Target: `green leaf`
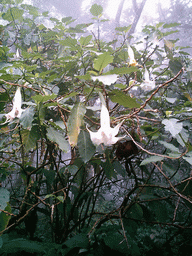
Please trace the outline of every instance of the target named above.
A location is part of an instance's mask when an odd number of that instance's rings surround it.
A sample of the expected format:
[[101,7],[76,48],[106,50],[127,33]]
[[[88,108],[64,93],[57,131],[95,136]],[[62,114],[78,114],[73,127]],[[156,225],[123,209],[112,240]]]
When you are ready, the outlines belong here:
[[7,206],[8,201],[9,203],[10,194],[8,190],[4,188],[1,188],[0,186],[0,209],[4,210]]
[[[43,169],[43,174],[44,174],[46,178],[46,181],[51,187],[55,179],[55,171],[51,169],[47,170],[48,169]],[[47,196],[46,198],[48,198]]]
[[81,128],[83,118],[85,114],[86,110],[85,106],[82,103],[78,102],[80,103],[76,103],[71,111],[68,121],[68,132],[69,142],[72,147],[76,146],[77,144],[78,137],[80,130],[80,126]]
[[184,160],[188,162],[188,163],[192,165],[192,151],[189,152],[184,156],[183,157]]
[[78,146],[80,155],[82,159],[85,163],[89,161],[92,157],[94,154],[96,149],[92,142],[90,138],[89,133],[83,130],[82,129],[78,137],[78,141],[77,146]]
[[174,152],[175,152],[179,153],[179,149],[172,144],[170,143],[168,143],[164,141],[158,141],[159,143],[163,145],[168,149]]
[[92,15],[97,17],[102,14],[103,10],[102,6],[95,4],[93,5],[92,6],[90,10],[90,11]]
[[126,88],[126,84],[114,84],[115,87],[121,89],[125,89]]
[[86,75],[82,75],[76,76],[78,79],[83,80],[91,80],[91,75],[87,73]]
[[20,119],[20,124],[21,124],[23,128],[27,128],[31,127],[33,121],[34,113],[34,109],[32,108],[26,108],[22,113]]
[[5,105],[7,100],[9,99],[8,94],[9,93],[4,92],[6,93],[1,93],[0,96],[0,111],[2,111]]
[[156,217],[156,220],[160,222],[166,222],[164,223],[168,222],[169,218],[169,215],[167,210],[167,206],[163,203],[162,203],[158,200],[156,201],[152,200],[154,201],[149,201],[149,205],[151,209],[154,213]]
[[164,28],[171,28],[176,26],[180,26],[182,24],[178,23],[175,22],[175,23],[164,24],[163,27]]
[[42,103],[52,99],[55,99],[56,98],[56,94],[47,95],[43,95],[39,94],[31,97],[33,98],[31,99],[36,100],[34,101],[38,103],[42,102]]
[[2,248],[3,244],[3,240],[1,236],[0,237],[0,250]]
[[76,51],[78,49],[77,40],[70,37],[68,37],[64,40],[60,41],[60,43],[61,45],[71,47],[69,48],[73,51]]
[[113,91],[109,93],[109,96],[112,102],[118,103],[123,106],[125,107],[132,108],[138,108],[140,107],[139,103],[136,102],[136,99],[132,98],[128,95],[127,95],[121,91],[117,89],[113,89],[115,90],[111,90]]
[[126,212],[126,216],[132,218],[136,219],[141,220],[143,216],[143,211],[140,205],[136,203],[134,205],[133,203],[133,207],[132,205],[128,212]]
[[132,25],[128,25],[130,26],[116,27],[115,30],[118,31],[127,33],[130,29]]
[[181,70],[182,66],[183,66],[181,62],[176,60],[170,60],[169,63],[170,68],[174,75],[175,75]]
[[108,64],[113,62],[113,56],[110,55],[110,53],[106,52],[102,54],[97,57],[98,58],[94,60],[94,69],[95,69],[100,72],[105,68]]
[[36,143],[39,138],[40,138],[40,134],[39,129],[37,125],[34,126],[30,129],[32,130],[25,129],[27,130],[22,130],[22,134],[21,132],[23,142],[25,147],[25,150],[28,151],[36,147]]
[[[11,215],[9,215],[3,212],[0,212],[0,232],[4,230],[7,226],[11,217]],[[11,207],[9,203],[8,203],[5,209],[4,210],[10,213],[11,213]],[[1,245],[0,247],[1,249]]]
[[23,20],[23,16],[24,10],[22,10],[16,7],[11,7],[13,8],[9,8],[6,13],[5,12],[2,16],[2,18],[9,21],[16,20],[21,20],[19,21]]
[[[44,244],[44,243],[37,242],[35,241],[30,241],[22,238],[18,238],[16,239],[10,240],[5,242],[0,250],[0,255],[2,252],[6,252],[8,254],[19,254],[22,252],[38,253],[42,254],[42,253],[44,254],[46,247]],[[52,244],[50,244],[46,246],[48,247],[49,246],[55,246]]]
[[74,247],[87,248],[89,247],[89,240],[87,234],[83,233],[79,234],[78,234],[66,241],[65,244],[67,247],[74,248]]
[[133,237],[137,234],[138,224],[137,225],[136,221],[129,219],[125,218],[127,219],[123,219],[123,221],[124,227],[128,234],[132,237]]
[[120,176],[125,177],[127,173],[125,169],[119,161],[114,161],[113,164],[113,168],[116,170],[117,174],[122,175]]
[[158,156],[152,156],[148,158],[143,160],[140,165],[143,166],[141,165],[145,165],[149,163],[161,161],[165,158]]
[[133,66],[129,67],[125,67],[119,68],[115,68],[108,73],[112,74],[129,74],[137,71],[139,69],[136,67]]
[[165,130],[170,132],[172,135],[174,137],[181,132],[181,131],[183,127],[183,126],[182,122],[177,122],[180,120],[173,118],[169,119],[165,119],[161,122],[165,125]]
[[115,177],[116,179],[116,174],[114,170],[114,168],[112,164],[110,159],[108,150],[106,150],[106,161],[102,163],[103,168],[106,176],[108,179],[112,179],[110,178]]
[[57,130],[52,127],[48,127],[47,130],[47,137],[49,140],[54,142],[57,143],[60,149],[65,152],[68,152],[69,148],[68,140],[67,142],[66,139],[65,139],[63,134],[62,134]]
[[88,45],[92,38],[92,35],[89,35],[85,37],[82,36],[79,40],[79,43],[83,46],[84,46]]
[[[104,241],[106,245],[110,247],[112,250],[116,251],[116,255],[118,255],[118,251],[124,254],[128,249],[127,250],[127,245],[125,240],[122,234],[115,232],[111,232],[104,237]],[[110,253],[109,254],[110,256]]]

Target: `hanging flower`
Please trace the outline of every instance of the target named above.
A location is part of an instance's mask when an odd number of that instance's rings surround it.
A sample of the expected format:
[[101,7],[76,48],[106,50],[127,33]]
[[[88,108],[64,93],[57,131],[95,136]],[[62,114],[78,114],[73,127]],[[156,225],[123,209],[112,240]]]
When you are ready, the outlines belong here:
[[129,61],[129,65],[132,66],[137,66],[138,64],[135,59],[133,50],[132,49],[128,44],[128,55],[130,60]]
[[106,146],[110,146],[125,137],[114,137],[118,134],[120,126],[122,125],[122,122],[117,125],[113,128],[110,127],[110,120],[109,113],[105,105],[103,104],[102,104],[100,116],[100,128],[97,132],[93,132],[91,131],[87,128],[88,132],[89,130],[90,137],[94,145],[99,145],[103,143]]
[[141,87],[145,90],[153,90],[155,87],[155,80],[150,80],[149,76],[149,72],[148,72],[147,68],[145,68],[144,79],[143,84],[142,82]]
[[20,118],[22,113],[24,110],[21,108],[22,102],[20,87],[19,86],[15,94],[13,101],[13,107],[11,111],[7,114],[5,114],[6,118],[6,121],[11,121],[15,118]]

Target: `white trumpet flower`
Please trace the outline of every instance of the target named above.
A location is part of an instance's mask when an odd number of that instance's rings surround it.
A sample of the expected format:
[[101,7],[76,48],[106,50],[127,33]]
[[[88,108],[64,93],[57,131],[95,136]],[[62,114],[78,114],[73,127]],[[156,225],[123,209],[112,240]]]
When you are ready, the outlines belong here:
[[100,116],[100,126],[101,126],[97,132],[93,132],[91,131],[87,128],[88,132],[89,130],[90,137],[94,145],[99,145],[103,143],[106,146],[110,146],[120,140],[124,138],[126,136],[122,137],[114,137],[118,134],[120,126],[122,125],[122,122],[117,125],[113,128],[110,127],[110,118],[109,113],[105,105],[103,104],[102,104]]
[[144,79],[143,84],[141,84],[141,88],[142,87],[146,90],[153,90],[155,87],[155,80],[150,80],[149,76],[149,72],[148,72],[147,68],[145,68]]
[[129,65],[132,66],[137,66],[138,64],[135,59],[133,50],[132,49],[128,44],[128,55],[130,60],[129,61]]
[[7,114],[5,114],[6,118],[6,121],[11,121],[15,118],[20,118],[23,111],[25,111],[21,108],[22,104],[22,101],[20,88],[19,86],[15,94],[13,101],[13,107],[11,111]]

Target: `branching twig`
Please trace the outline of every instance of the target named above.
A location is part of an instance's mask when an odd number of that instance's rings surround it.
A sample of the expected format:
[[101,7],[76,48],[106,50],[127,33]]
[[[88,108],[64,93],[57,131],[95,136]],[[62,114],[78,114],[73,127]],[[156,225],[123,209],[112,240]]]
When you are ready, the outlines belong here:
[[157,153],[151,152],[145,149],[134,140],[134,139],[127,130],[123,127],[122,127],[127,134],[135,144],[137,146],[143,151],[150,155],[158,156],[161,157],[171,159],[175,159],[173,160],[178,159],[179,159],[185,155],[188,151],[188,149],[183,153],[179,156],[177,157],[171,157],[166,155],[162,155]]

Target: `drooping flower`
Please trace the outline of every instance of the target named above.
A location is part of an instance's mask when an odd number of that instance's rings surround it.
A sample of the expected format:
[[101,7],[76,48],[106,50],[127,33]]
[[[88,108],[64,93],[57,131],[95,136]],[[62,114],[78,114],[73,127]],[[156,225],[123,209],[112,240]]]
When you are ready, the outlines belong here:
[[110,118],[108,110],[104,104],[102,103],[101,111],[100,116],[100,127],[98,131],[97,132],[93,132],[91,131],[87,128],[88,132],[89,130],[90,137],[94,145],[99,145],[103,143],[106,146],[110,146],[114,144],[118,141],[125,137],[116,137],[117,133],[118,134],[120,126],[122,125],[122,122],[117,125],[113,128],[110,127]]
[[130,66],[137,66],[138,64],[136,60],[135,59],[133,50],[128,44],[128,49],[129,63]]
[[25,111],[21,108],[22,104],[22,101],[20,87],[18,87],[18,88],[13,99],[13,106],[11,111],[7,114],[5,114],[6,118],[6,121],[11,121],[15,118],[20,118],[23,111]]
[[146,67],[145,69],[144,76],[144,80],[142,84],[141,85],[142,88],[147,91],[148,90],[153,90],[155,87],[155,80],[150,80],[149,73]]

